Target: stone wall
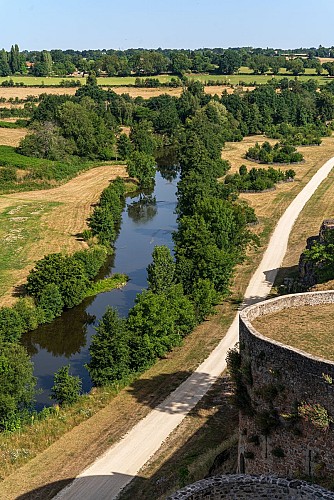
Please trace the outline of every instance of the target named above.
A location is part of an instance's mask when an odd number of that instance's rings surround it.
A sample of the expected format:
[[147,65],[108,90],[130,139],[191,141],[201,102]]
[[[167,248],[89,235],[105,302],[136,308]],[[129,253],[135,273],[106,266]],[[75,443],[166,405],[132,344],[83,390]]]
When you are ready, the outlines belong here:
[[[288,295],[253,305],[240,312],[240,349],[242,364],[241,368],[243,397],[246,402],[244,410],[240,415],[239,462],[239,471],[253,474],[275,474],[287,477],[306,476],[318,480],[332,478],[334,486],[334,427],[331,421],[332,415],[334,421],[334,363],[282,344],[265,337],[255,330],[251,323],[254,318],[287,308],[328,303],[334,303],[334,291]],[[303,416],[299,406],[305,403],[305,410],[309,409],[308,419]],[[317,421],[316,410],[321,415]]]
[[295,480],[289,480],[272,476],[231,475],[225,475],[202,480],[186,487],[169,497],[169,500],[216,500],[227,499],[231,500],[256,499],[297,499],[314,500],[315,498],[334,499],[334,493],[329,492],[318,486],[311,485],[303,481]]

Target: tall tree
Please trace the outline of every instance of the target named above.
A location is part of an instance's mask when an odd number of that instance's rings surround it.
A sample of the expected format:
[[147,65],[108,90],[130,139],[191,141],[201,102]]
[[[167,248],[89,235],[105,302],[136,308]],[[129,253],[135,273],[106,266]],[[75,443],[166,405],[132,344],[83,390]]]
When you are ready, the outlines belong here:
[[174,281],[175,265],[174,260],[168,247],[164,246],[156,246],[153,251],[152,256],[153,262],[148,265],[147,269],[148,279],[147,277],[148,284],[148,288],[155,293],[159,293],[166,292],[170,288]]

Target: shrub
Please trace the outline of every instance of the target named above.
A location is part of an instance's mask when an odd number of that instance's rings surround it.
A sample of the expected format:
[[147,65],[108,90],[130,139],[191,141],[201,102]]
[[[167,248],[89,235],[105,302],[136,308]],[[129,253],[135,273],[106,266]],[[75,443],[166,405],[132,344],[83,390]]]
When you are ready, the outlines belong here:
[[11,308],[7,307],[2,307],[0,310],[0,338],[8,342],[17,342],[24,331],[24,325],[23,321],[21,317],[17,311]]
[[327,430],[330,424],[334,422],[334,419],[329,414],[326,408],[319,404],[314,404],[303,402],[298,407],[298,411],[299,415],[307,421],[311,423],[315,426],[323,430]]
[[36,308],[35,302],[32,297],[23,297],[18,300],[13,309],[18,313],[21,319],[24,331],[24,332],[29,331],[36,329],[44,316],[38,308]]
[[64,303],[58,286],[54,283],[48,283],[44,288],[39,296],[38,303],[38,308],[43,312],[42,322],[48,323],[52,321],[55,317],[60,316],[64,307]]
[[61,405],[68,404],[72,404],[76,402],[79,398],[81,390],[82,384],[81,379],[77,376],[70,375],[69,372],[70,366],[68,365],[63,367],[62,367],[55,373],[54,380],[54,384],[51,390],[51,394],[50,398],[55,400]]
[[103,246],[96,245],[89,250],[78,251],[73,254],[73,258],[77,261],[81,263],[84,269],[86,275],[89,280],[95,278],[105,261],[107,254],[107,249]]
[[260,163],[292,163],[299,162],[303,160],[303,156],[301,153],[297,152],[295,147],[291,145],[285,144],[276,143],[273,147],[266,141],[261,146],[257,143],[246,152],[246,158],[257,161]]

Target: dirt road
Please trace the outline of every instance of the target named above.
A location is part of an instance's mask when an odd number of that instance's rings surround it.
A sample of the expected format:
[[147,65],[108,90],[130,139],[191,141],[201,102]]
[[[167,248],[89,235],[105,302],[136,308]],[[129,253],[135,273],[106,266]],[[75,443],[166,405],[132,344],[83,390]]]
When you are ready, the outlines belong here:
[[[238,339],[238,316],[236,316],[226,335],[210,355],[185,382],[178,387],[168,398],[141,421],[119,442],[75,479],[73,483],[62,491],[54,498],[58,500],[91,499],[99,500],[116,498],[123,489],[160,447],[162,443],[203,396],[226,367],[226,354],[228,349],[234,346]],[[305,204],[334,166],[334,157],[324,164],[289,206],[279,221],[271,238],[262,260],[257,270],[254,274],[246,291],[243,306],[265,299],[271,288],[286,251],[289,235],[295,221]]]

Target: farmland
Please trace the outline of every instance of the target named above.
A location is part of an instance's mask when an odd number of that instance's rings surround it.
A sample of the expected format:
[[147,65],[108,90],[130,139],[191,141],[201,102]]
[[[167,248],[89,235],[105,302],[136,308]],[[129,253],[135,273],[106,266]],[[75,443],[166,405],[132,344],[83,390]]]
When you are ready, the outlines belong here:
[[3,256],[0,272],[0,305],[11,304],[14,299],[13,294],[17,286],[24,282],[29,271],[37,260],[42,258],[45,254],[55,252],[71,252],[87,246],[78,236],[85,227],[85,221],[91,211],[91,204],[97,201],[102,190],[108,185],[110,181],[118,176],[125,176],[125,166],[106,165],[85,172],[67,183],[52,189],[5,195],[0,197],[0,218],[1,252]]

